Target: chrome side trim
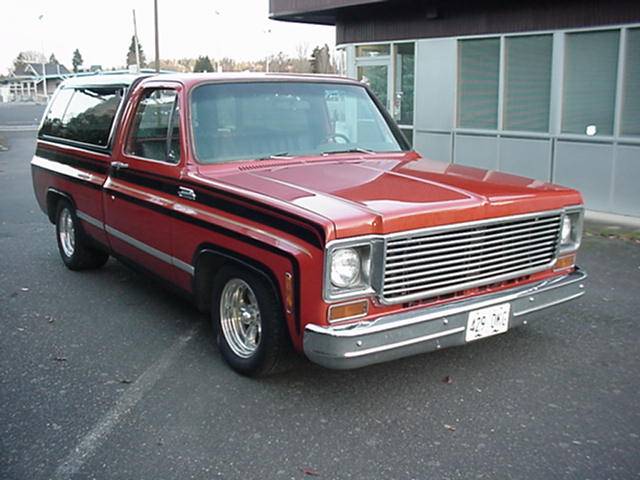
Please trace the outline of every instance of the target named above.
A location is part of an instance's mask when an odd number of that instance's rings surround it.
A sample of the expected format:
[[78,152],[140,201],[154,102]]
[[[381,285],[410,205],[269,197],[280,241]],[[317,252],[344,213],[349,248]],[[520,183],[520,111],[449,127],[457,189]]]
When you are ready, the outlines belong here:
[[106,232],[144,252],[170,264],[186,272],[192,276],[194,272],[194,267],[189,264],[169,255],[154,248],[121,232],[118,230],[79,210],[76,210],[77,217],[97,228],[105,230]]
[[91,225],[99,229],[104,230],[104,223],[87,214],[86,213],[76,209],[76,213],[77,217]]
[[408,346],[451,335],[462,332],[466,329],[464,326],[432,334],[414,338],[407,340],[371,348],[357,351],[346,352],[344,355],[345,358],[355,358],[367,355],[391,350]]
[[105,229],[107,233],[156,258],[180,269],[193,276],[195,270],[193,266],[182,261],[150,246],[108,225],[105,225]]

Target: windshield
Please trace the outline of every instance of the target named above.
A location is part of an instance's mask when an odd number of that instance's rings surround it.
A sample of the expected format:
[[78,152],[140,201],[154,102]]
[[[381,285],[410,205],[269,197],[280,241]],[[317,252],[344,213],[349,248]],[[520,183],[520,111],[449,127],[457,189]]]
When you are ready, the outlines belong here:
[[376,105],[364,88],[356,85],[322,83],[284,82],[257,82],[250,83],[206,84],[196,88],[191,95],[191,117],[196,155],[201,163],[216,163],[244,159],[260,159],[282,156],[313,155],[344,151],[398,152],[404,149]]

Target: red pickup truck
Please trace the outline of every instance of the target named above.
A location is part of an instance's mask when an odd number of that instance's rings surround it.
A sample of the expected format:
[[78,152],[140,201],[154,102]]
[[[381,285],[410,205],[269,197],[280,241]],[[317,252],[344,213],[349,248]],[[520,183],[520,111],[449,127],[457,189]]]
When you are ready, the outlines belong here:
[[248,376],[271,373],[293,349],[327,368],[353,368],[474,341],[526,323],[537,312],[583,295],[585,274],[575,263],[583,222],[582,196],[574,190],[526,178],[425,159],[412,150],[394,122],[365,85],[345,78],[299,75],[165,74],[153,76],[108,75],[70,79],[60,86],[45,112],[31,166],[37,201],[56,228],[59,251],[65,265],[72,270],[99,268],[111,256],[154,276],[191,298],[200,309],[210,313],[221,354],[233,369]]

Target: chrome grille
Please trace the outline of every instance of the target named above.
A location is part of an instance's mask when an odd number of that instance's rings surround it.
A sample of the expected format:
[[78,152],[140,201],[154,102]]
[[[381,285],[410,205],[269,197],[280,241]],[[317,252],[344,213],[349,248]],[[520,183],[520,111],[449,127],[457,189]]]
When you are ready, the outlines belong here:
[[382,299],[387,303],[396,303],[432,297],[519,277],[549,268],[556,260],[562,214],[558,211],[442,227],[418,231],[407,235],[387,237]]

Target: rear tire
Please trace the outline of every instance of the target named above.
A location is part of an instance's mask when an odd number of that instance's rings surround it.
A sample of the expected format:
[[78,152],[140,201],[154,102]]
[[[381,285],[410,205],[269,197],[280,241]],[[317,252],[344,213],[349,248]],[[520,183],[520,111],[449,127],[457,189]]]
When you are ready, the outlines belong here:
[[217,335],[217,342],[222,355],[227,364],[238,373],[252,377],[265,376],[280,371],[282,366],[286,364],[291,352],[290,340],[278,295],[268,281],[261,276],[248,270],[233,266],[225,266],[219,272],[214,281],[211,315],[214,331]]
[[57,205],[56,216],[56,234],[59,252],[63,262],[68,269],[75,270],[95,269],[104,265],[109,258],[109,254],[97,249],[91,245],[89,240],[82,230],[82,227],[74,209],[70,202],[66,200],[60,200]]

